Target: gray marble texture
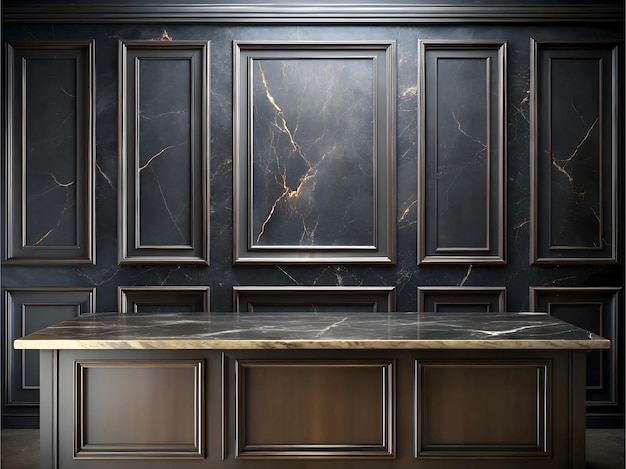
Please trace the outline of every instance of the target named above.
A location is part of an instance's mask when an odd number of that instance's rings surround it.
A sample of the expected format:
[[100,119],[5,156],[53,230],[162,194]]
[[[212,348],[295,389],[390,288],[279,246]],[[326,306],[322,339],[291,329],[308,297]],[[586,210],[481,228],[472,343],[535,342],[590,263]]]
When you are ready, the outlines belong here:
[[51,326],[15,341],[15,347],[19,349],[369,349],[581,349],[608,348],[610,344],[608,340],[549,315],[537,313],[451,313],[444,315],[428,313],[328,313],[174,313],[152,314],[102,314],[86,315]]

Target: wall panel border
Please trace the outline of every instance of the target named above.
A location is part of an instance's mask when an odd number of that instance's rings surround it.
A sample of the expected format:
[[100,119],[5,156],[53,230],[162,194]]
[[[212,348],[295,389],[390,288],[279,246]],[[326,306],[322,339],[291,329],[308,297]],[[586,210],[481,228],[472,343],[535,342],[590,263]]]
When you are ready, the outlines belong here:
[[621,326],[619,298],[622,288],[618,287],[529,287],[531,311],[542,311],[607,338],[611,341],[611,348],[607,350],[593,350],[587,356],[587,406],[588,414],[601,414],[607,408],[615,408],[623,404],[619,402],[620,388],[623,384],[623,378],[621,358],[623,354],[623,345],[620,331]]
[[43,328],[81,315],[95,313],[95,289],[87,288],[46,288],[26,287],[22,288],[9,288],[5,290],[5,340],[4,344],[5,368],[5,406],[39,406],[39,350],[24,350],[16,351],[12,345],[14,340]]
[[446,310],[482,312],[506,312],[506,287],[460,287],[434,286],[432,287],[418,287],[418,312],[442,312]]
[[391,264],[395,262],[396,153],[395,148],[396,56],[395,41],[323,42],[274,42],[234,41],[235,72],[234,86],[234,263],[350,263]]
[[[203,459],[205,455],[205,360],[74,360],[74,387],[76,407],[74,411],[74,459]],[[125,417],[132,412],[137,418],[132,422]],[[158,387],[161,392],[157,393],[150,392],[153,387]],[[100,425],[105,418],[109,425]]]
[[233,291],[233,298],[234,312],[253,312],[257,310],[273,311],[280,310],[302,310],[302,307],[311,312],[324,311],[355,311],[390,312],[395,311],[395,287],[287,287],[265,286],[234,286]]
[[[551,454],[551,386],[552,374],[550,361],[504,363],[493,360],[416,360],[415,415],[416,449],[415,457],[419,459],[446,459],[458,457],[482,459],[513,457],[523,459],[549,458]],[[503,408],[516,409],[518,415],[504,422],[501,417]],[[466,422],[463,428],[449,425],[458,413],[462,414],[461,421]],[[499,381],[507,384],[503,386],[496,386]],[[475,405],[468,405],[472,400]]]
[[153,311],[156,312],[209,312],[210,296],[209,298],[210,291],[208,286],[189,286],[118,286],[118,310],[124,313]]
[[6,163],[5,176],[7,224],[5,262],[15,264],[95,264],[95,197],[94,193],[95,149],[95,41],[43,41],[38,42],[7,42],[6,47]]
[[126,264],[175,263],[180,264],[209,264],[209,189],[208,185],[209,147],[209,43],[197,41],[135,41],[121,40],[119,44],[119,207],[118,211],[119,247],[119,263]]
[[[618,186],[619,124],[619,92],[618,47],[616,43],[568,41],[552,42],[531,39],[531,48],[531,264],[602,264],[618,262],[618,207],[620,198]],[[583,85],[588,92],[581,94],[571,93]]]
[[418,165],[418,264],[482,263],[506,264],[506,135],[507,41],[443,40],[418,40],[418,82],[419,90],[418,129],[420,137]]
[[[394,424],[395,416],[394,361],[362,360],[321,360],[315,361],[293,360],[256,360],[236,360],[236,459],[270,459],[293,458],[303,459],[332,458],[393,458],[395,453]],[[311,425],[296,425],[303,421],[309,421]],[[326,408],[319,406],[320,402],[328,404]]]

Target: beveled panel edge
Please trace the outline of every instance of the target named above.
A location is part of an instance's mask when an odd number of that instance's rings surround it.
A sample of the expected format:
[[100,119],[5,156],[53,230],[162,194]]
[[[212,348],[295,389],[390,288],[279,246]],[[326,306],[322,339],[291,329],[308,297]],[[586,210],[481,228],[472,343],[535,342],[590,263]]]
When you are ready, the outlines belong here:
[[[5,375],[4,384],[5,400],[4,405],[8,407],[34,406],[38,406],[40,402],[15,402],[12,398],[10,373],[12,360],[18,349],[15,349],[12,344],[16,338],[12,337],[13,323],[13,318],[11,312],[13,303],[12,292],[51,293],[64,293],[62,292],[78,293],[83,292],[88,294],[89,298],[87,311],[81,311],[80,314],[91,314],[95,312],[96,298],[96,288],[48,287],[39,288],[35,287],[9,287],[4,290],[4,320],[5,328],[4,355]],[[24,359],[24,349],[22,349],[22,375],[23,377]]]
[[[619,77],[618,65],[619,61],[618,53],[620,45],[613,41],[572,41],[564,40],[560,41],[540,40],[530,37],[530,138],[530,176],[531,180],[530,201],[530,265],[574,264],[584,265],[589,264],[619,264],[619,249],[620,239],[618,226],[619,220],[618,214],[619,196],[620,190],[618,186],[617,177],[619,146],[618,141],[620,133],[618,128],[620,104],[618,99],[623,99],[618,91]],[[541,46],[568,49],[574,49],[578,47],[611,47],[613,77],[612,78],[611,127],[612,131],[611,154],[611,162],[612,172],[611,187],[613,204],[610,211],[612,220],[611,236],[612,234],[611,256],[602,258],[582,257],[539,257],[537,227],[539,223],[537,186],[538,172],[537,160],[539,156],[538,125],[539,121],[538,116],[538,62],[539,50]]]
[[[619,394],[619,373],[617,365],[619,362],[619,342],[618,319],[620,312],[620,294],[624,288],[620,287],[553,287],[529,286],[529,304],[533,311],[536,306],[539,296],[542,292],[549,293],[555,293],[578,294],[583,297],[586,294],[606,294],[612,296],[610,302],[612,306],[613,313],[611,318],[613,322],[612,326],[613,334],[609,339],[611,346],[601,348],[611,354],[611,360],[613,367],[611,371],[613,378],[613,387],[609,391],[613,399],[609,401],[587,401],[586,405],[590,407],[607,405],[612,406],[618,405],[616,398]],[[567,303],[574,303],[570,301]]]
[[[66,41],[61,40],[47,41],[5,41],[5,57],[6,83],[4,89],[6,103],[4,113],[6,131],[5,148],[5,173],[6,219],[3,263],[28,265],[71,264],[96,264],[95,211],[96,123],[96,82],[95,73],[96,61],[95,56],[96,48],[95,39],[90,40]],[[84,194],[77,194],[77,198],[84,196],[83,204],[85,209],[84,217],[84,239],[77,239],[79,250],[85,251],[83,256],[69,257],[39,257],[33,256],[25,257],[13,256],[14,250],[12,228],[16,223],[13,216],[13,207],[15,203],[13,196],[14,164],[14,147],[21,144],[13,139],[13,105],[16,98],[12,92],[14,84],[14,71],[13,64],[16,49],[85,49],[87,73],[84,81],[87,97],[85,104],[87,128],[84,159],[77,156],[83,163],[82,174],[85,178],[84,183]],[[80,213],[77,213],[78,226],[80,224]],[[24,218],[24,208],[20,203],[22,215]],[[80,242],[84,242],[84,248],[80,248]],[[22,202],[22,197],[14,197]],[[77,73],[77,78],[84,75]],[[47,249],[39,247],[39,251]],[[79,172],[82,166],[78,164]],[[55,252],[53,247],[50,251]]]
[[[206,364],[204,359],[195,360],[191,359],[127,360],[89,360],[73,359],[73,373],[74,380],[73,387],[75,393],[73,415],[73,458],[81,460],[97,459],[102,460],[137,459],[204,459],[206,455],[205,438],[205,372]],[[151,445],[85,445],[83,433],[85,386],[83,369],[91,367],[103,367],[116,368],[133,366],[155,368],[161,366],[168,368],[175,366],[195,368],[195,388],[194,395],[195,399],[194,408],[195,412],[194,443],[190,445],[163,445],[159,444]]]
[[487,287],[471,286],[418,286],[417,290],[418,294],[418,312],[425,312],[425,298],[428,293],[443,293],[452,295],[465,293],[474,294],[498,294],[498,302],[499,312],[506,312],[506,287],[491,286]]
[[308,23],[397,24],[491,22],[502,23],[582,22],[586,23],[622,21],[624,10],[617,5],[607,2],[570,5],[543,5],[539,2],[522,5],[502,4],[487,1],[484,5],[462,5],[446,2],[440,4],[394,3],[362,4],[344,3],[330,4],[317,0],[308,4],[284,4],[268,2],[264,4],[257,4],[237,2],[230,4],[211,1],[200,4],[178,4],[173,1],[155,6],[146,2],[142,4],[108,4],[103,2],[84,5],[80,4],[30,5],[9,5],[3,7],[3,21],[10,23],[24,22],[47,23],[55,22],[86,23],[98,22],[103,23],[173,23],[234,23],[242,21],[256,23]]
[[117,289],[118,295],[118,312],[125,313],[133,312],[129,308],[130,304],[128,296],[133,293],[138,294],[157,294],[168,293],[190,295],[202,295],[203,299],[204,311],[210,312],[210,286],[199,286],[187,285],[175,286],[171,285],[163,286],[154,286],[150,285],[142,286],[124,286],[118,285]]
[[[120,39],[118,47],[118,185],[118,261],[119,265],[154,264],[177,264],[210,265],[210,236],[209,232],[210,184],[209,176],[210,154],[209,136],[210,132],[210,105],[209,101],[210,85],[210,41],[182,40],[162,41]],[[200,112],[202,121],[199,128],[201,145],[197,170],[201,172],[201,187],[199,204],[201,208],[202,218],[195,223],[201,223],[202,240],[195,240],[199,246],[190,246],[191,251],[200,251],[201,255],[159,255],[154,253],[158,248],[146,249],[152,254],[140,255],[129,255],[127,239],[128,221],[127,209],[129,200],[127,188],[128,172],[127,168],[128,160],[126,105],[127,101],[127,72],[126,61],[128,48],[156,50],[175,50],[198,49],[202,50],[202,63],[200,70],[202,94],[200,98]],[[198,227],[192,226],[192,235]]]
[[[234,210],[233,233],[233,264],[262,264],[266,265],[289,264],[396,264],[396,193],[397,189],[396,160],[396,100],[397,78],[396,40],[318,41],[255,41],[233,40],[233,206]],[[283,51],[305,51],[326,50],[330,51],[369,50],[383,51],[385,55],[384,70],[386,84],[384,96],[385,106],[385,125],[374,125],[378,133],[385,132],[385,157],[382,165],[378,149],[382,147],[380,143],[374,149],[375,162],[374,189],[376,204],[373,211],[375,217],[380,217],[380,212],[386,212],[386,220],[375,219],[374,234],[375,242],[383,244],[384,250],[380,245],[368,246],[269,246],[257,247],[253,250],[248,249],[248,236],[247,229],[250,223],[249,190],[247,181],[250,177],[247,150],[244,159],[245,165],[239,160],[242,152],[241,137],[241,126],[244,119],[240,110],[242,103],[250,106],[246,92],[241,97],[242,71],[240,65],[242,50],[261,51],[270,50]],[[380,94],[374,105],[377,121],[382,122],[380,106],[376,106],[381,99]],[[377,83],[377,70],[373,70],[373,81]],[[383,194],[379,189],[381,183],[385,190]],[[240,176],[244,170],[247,176]]]
[[[418,54],[417,61],[418,65],[417,76],[419,90],[417,120],[417,130],[419,135],[418,156],[417,217],[419,226],[417,248],[417,264],[484,264],[503,265],[507,264],[506,258],[507,216],[507,105],[507,52],[508,40],[448,40],[418,39],[417,44]],[[498,145],[499,183],[496,192],[498,196],[497,248],[495,254],[484,255],[468,253],[477,249],[462,250],[459,255],[446,254],[438,256],[426,254],[426,206],[425,201],[426,197],[425,188],[426,176],[425,172],[426,154],[425,138],[426,130],[425,55],[426,49],[445,50],[494,50],[498,52],[498,87],[500,100],[498,106],[497,126],[500,130],[498,138]],[[488,232],[493,227],[489,226]]]
[[252,294],[259,295],[268,294],[303,295],[313,293],[324,295],[339,296],[357,294],[386,293],[387,297],[387,305],[388,311],[395,311],[396,288],[384,286],[304,286],[300,287],[294,286],[242,286],[238,285],[233,287],[233,310],[236,312],[241,312],[241,305],[242,297],[246,294]]
[[[395,458],[395,428],[396,412],[395,375],[396,359],[387,360],[381,359],[308,360],[294,359],[287,360],[264,359],[235,359],[235,459],[380,459]],[[270,445],[256,446],[246,445],[244,425],[243,421],[245,412],[243,401],[245,397],[243,388],[245,381],[245,374],[244,370],[246,366],[251,367],[278,366],[286,367],[313,366],[344,367],[349,366],[380,367],[382,371],[383,399],[382,405],[383,413],[382,444],[378,446],[362,445]]]
[[[509,457],[534,459],[551,457],[552,435],[552,403],[551,399],[552,387],[552,360],[529,360],[510,362],[498,360],[425,359],[414,359],[414,459],[445,459],[464,458],[487,459]],[[500,449],[493,451],[498,445],[453,445],[451,450],[436,448],[431,451],[422,449],[423,419],[423,407],[422,377],[423,364],[436,366],[499,367],[537,367],[537,404],[539,408],[537,423],[537,445],[530,447],[523,445],[501,445]]]

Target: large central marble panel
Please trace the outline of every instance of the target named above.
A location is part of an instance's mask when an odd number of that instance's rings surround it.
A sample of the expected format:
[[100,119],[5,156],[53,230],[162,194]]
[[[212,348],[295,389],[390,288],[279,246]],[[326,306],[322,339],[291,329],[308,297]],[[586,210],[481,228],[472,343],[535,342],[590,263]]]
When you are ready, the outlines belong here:
[[394,110],[395,44],[362,42],[351,43],[301,42],[274,43],[236,42],[235,117],[235,136],[236,260],[240,262],[326,262],[339,259],[343,262],[391,262],[392,256],[395,179]]
[[373,66],[371,58],[349,59],[322,58],[318,59],[284,59],[254,60],[252,67],[252,182],[252,245],[288,245],[296,242],[302,246],[374,245],[373,217],[374,199],[374,135]]

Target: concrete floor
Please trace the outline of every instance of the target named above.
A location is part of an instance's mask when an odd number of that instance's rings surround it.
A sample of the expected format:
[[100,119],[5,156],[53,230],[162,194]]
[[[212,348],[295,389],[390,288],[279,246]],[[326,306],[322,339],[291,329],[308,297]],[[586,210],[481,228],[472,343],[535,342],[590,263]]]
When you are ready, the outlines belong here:
[[[587,429],[587,469],[625,469],[625,434],[624,429]],[[6,429],[1,431],[1,469],[39,469],[39,430],[27,429]]]

